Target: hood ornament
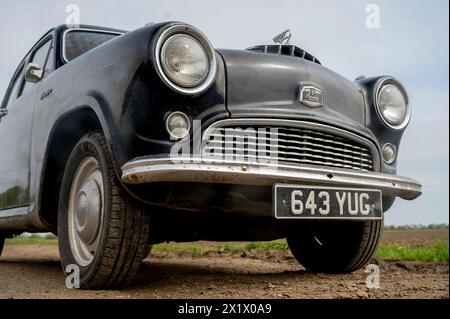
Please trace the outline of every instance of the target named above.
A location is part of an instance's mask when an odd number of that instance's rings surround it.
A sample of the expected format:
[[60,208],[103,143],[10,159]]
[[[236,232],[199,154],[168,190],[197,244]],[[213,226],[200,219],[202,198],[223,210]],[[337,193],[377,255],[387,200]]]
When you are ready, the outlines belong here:
[[288,44],[290,40],[292,35],[290,29],[287,29],[275,37],[273,39],[274,43],[279,45]]

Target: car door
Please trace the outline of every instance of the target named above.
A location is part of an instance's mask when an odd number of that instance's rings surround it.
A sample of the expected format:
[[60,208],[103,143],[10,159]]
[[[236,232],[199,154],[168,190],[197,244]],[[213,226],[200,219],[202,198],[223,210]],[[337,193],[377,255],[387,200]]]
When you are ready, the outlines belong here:
[[50,35],[40,42],[25,60],[16,73],[10,85],[9,89],[1,107],[0,117],[0,218],[3,210],[26,206],[30,205],[30,193],[29,188],[31,139],[33,110],[36,104],[39,83],[32,83],[25,80],[25,74],[28,63],[38,64],[44,70],[42,80],[51,72],[54,67],[53,52],[51,55],[53,44],[53,39]]

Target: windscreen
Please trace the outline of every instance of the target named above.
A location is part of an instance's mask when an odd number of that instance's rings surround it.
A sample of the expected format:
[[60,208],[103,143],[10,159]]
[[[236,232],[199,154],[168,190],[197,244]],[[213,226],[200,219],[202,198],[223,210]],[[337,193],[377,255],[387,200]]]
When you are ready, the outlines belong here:
[[64,43],[64,55],[65,59],[69,62],[83,54],[102,44],[119,36],[121,34],[115,33],[108,33],[100,31],[71,30],[65,34]]

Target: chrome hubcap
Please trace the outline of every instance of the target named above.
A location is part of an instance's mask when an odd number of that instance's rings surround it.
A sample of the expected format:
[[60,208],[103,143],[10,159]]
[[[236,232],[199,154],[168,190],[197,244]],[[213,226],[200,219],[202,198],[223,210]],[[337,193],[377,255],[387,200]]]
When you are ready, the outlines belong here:
[[73,179],[70,192],[68,212],[69,234],[70,244],[73,255],[76,261],[82,266],[86,266],[91,263],[98,248],[100,240],[102,224],[104,212],[103,201],[104,203],[103,180],[99,163],[94,157],[86,157],[80,164]]

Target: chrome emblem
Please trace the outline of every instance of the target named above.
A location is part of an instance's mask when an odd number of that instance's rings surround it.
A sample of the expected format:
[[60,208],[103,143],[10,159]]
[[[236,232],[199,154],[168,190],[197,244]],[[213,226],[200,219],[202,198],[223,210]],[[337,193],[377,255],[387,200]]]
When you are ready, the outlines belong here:
[[299,101],[306,106],[313,108],[323,107],[323,94],[321,89],[313,85],[307,84],[309,85],[300,85]]
[[290,40],[292,35],[290,30],[288,29],[273,38],[274,43],[279,45],[288,44]]

